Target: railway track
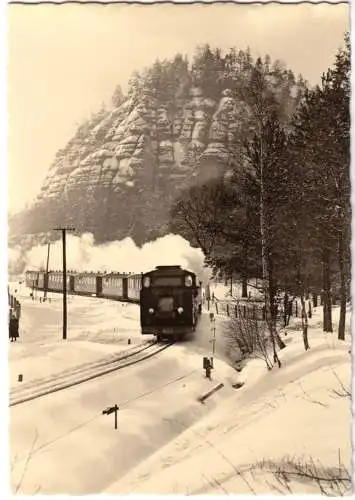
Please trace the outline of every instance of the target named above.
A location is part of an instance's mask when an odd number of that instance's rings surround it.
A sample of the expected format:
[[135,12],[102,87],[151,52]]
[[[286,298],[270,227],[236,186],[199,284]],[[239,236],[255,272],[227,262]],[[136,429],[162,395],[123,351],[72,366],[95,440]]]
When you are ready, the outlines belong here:
[[10,391],[10,397],[9,406],[11,407],[72,387],[129,366],[139,363],[156,355],[169,347],[174,343],[161,344],[154,342],[137,349],[135,349],[130,352],[112,356],[92,363],[86,363],[72,369],[68,369],[48,377],[39,378],[15,388]]

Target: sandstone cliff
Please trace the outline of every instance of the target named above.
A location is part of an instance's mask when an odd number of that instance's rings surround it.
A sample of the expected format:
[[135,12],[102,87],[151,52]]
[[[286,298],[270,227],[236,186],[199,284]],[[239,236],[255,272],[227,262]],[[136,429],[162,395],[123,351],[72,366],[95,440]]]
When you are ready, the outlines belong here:
[[34,205],[27,213],[18,218],[14,235],[32,233],[39,236],[59,224],[73,224],[79,233],[91,231],[98,242],[120,239],[130,235],[139,244],[166,233],[170,205],[181,190],[192,184],[225,172],[233,161],[233,145],[241,138],[248,114],[248,105],[236,92],[239,75],[250,73],[252,65],[249,53],[239,53],[239,59],[233,54],[239,65],[238,72],[234,67],[234,79],[226,75],[226,61],[222,70],[218,67],[220,55],[211,52],[216,73],[208,66],[205,52],[196,58],[191,70],[186,60],[177,55],[173,62],[157,62],[149,69],[132,79],[128,94],[119,105],[109,110],[102,110],[79,128],[76,134],[56,156]]

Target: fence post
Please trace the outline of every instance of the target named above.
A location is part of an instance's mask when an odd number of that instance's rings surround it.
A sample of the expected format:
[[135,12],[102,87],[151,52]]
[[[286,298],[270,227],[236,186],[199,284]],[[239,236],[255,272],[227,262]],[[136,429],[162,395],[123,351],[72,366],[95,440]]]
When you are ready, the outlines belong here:
[[318,297],[316,293],[313,293],[313,307],[316,308],[318,304]]
[[238,318],[238,307],[239,306],[235,305],[235,317]]
[[287,314],[290,318],[293,314],[293,304],[294,303],[290,302],[288,304],[288,314]]
[[230,316],[229,311],[229,304],[227,303],[226,309],[227,307],[226,311],[227,309],[227,316],[229,317]]
[[216,314],[218,314],[218,307],[217,302],[215,302]]
[[296,309],[296,317],[298,317],[298,304],[297,299],[295,303]]

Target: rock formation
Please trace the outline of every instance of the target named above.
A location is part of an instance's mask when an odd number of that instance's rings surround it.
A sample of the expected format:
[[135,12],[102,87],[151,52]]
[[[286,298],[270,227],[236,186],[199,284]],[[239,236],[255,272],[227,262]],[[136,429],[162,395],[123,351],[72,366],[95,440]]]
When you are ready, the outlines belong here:
[[[38,237],[58,224],[73,224],[78,234],[91,231],[98,242],[120,239],[130,235],[139,244],[166,233],[170,205],[181,190],[192,184],[223,173],[232,162],[232,150],[245,122],[245,103],[236,97],[235,88],[228,88],[227,83],[219,83],[210,91],[196,62],[191,71],[180,55],[172,62],[156,63],[142,75],[136,76],[130,84],[128,95],[119,106],[109,110],[102,110],[80,127],[75,135],[62,150],[58,151],[34,205],[25,213],[15,218],[10,225],[12,240],[18,241],[18,236],[31,233]],[[203,53],[200,67],[207,56]],[[248,62],[248,53],[242,57]]]

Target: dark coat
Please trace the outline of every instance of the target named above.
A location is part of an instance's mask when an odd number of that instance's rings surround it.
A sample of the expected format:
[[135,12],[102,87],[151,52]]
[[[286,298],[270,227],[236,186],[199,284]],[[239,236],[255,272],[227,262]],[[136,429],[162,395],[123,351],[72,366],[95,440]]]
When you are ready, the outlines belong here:
[[11,317],[9,323],[9,338],[18,338],[19,336],[19,322],[18,318],[14,317]]

